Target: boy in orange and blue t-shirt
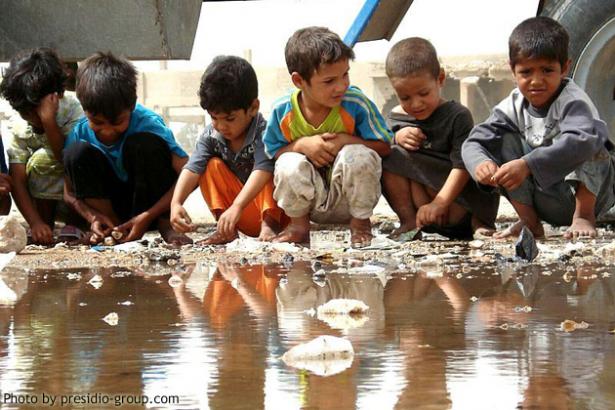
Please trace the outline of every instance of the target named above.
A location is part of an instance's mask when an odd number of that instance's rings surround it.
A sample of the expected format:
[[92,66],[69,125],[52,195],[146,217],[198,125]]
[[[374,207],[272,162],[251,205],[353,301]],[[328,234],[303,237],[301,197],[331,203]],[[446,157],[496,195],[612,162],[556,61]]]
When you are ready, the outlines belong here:
[[372,239],[370,218],[380,196],[381,157],[389,154],[392,135],[375,105],[357,88],[349,85],[349,61],[354,58],[354,52],[334,33],[325,28],[310,27],[296,31],[287,43],[285,53],[287,65],[293,84],[299,89],[278,101],[275,106],[263,138],[266,155],[276,159],[274,175],[274,198],[291,219],[290,226],[277,236],[276,241],[309,242],[310,222],[350,224],[352,246],[368,245]]

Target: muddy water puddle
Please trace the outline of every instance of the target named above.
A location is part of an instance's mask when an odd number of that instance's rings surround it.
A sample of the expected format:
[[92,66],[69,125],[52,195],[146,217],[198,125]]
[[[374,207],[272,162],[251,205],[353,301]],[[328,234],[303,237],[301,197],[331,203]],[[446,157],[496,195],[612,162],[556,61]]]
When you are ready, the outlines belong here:
[[[577,258],[573,252],[534,264],[511,261],[507,256],[488,257],[465,248],[437,258],[361,261],[351,259],[334,263],[328,258],[257,265],[205,261],[172,267],[151,265],[146,270],[119,268],[26,271],[12,265],[0,274],[12,295],[0,295],[6,304],[0,308],[0,398],[3,408],[63,408],[284,409],[540,409],[615,409],[615,334],[615,265],[602,258]],[[318,364],[309,368],[287,365],[280,358],[288,349],[322,335],[339,336],[351,342],[355,355],[341,365]],[[314,313],[321,304],[339,298],[360,300],[370,307],[366,315],[322,317]]]

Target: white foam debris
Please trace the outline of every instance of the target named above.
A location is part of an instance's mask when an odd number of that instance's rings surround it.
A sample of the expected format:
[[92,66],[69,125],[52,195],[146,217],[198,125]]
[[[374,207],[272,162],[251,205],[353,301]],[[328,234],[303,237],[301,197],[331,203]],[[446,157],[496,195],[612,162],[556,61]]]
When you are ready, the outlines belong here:
[[354,351],[351,343],[347,339],[326,335],[322,335],[308,342],[293,347],[282,356],[283,363],[295,368],[307,370],[319,376],[330,376],[342,372],[351,366],[354,358]]
[[111,326],[115,326],[118,324],[119,318],[117,313],[116,312],[112,312],[108,314],[103,318],[101,319]]
[[96,274],[88,281],[88,285],[89,284],[96,289],[98,289],[102,286],[103,282],[103,280],[101,276],[97,274]]
[[338,299],[332,299],[317,308],[318,315],[356,315],[368,313],[369,307],[362,301],[354,299],[346,299],[340,298]]
[[7,216],[0,216],[0,252],[5,253],[14,252],[19,253],[27,246],[27,234],[25,229],[21,224],[15,215],[9,215]]

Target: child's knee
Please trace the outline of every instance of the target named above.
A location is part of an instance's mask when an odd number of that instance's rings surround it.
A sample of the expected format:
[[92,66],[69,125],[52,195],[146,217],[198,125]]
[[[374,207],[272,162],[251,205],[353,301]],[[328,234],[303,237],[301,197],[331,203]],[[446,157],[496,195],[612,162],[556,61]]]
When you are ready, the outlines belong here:
[[161,154],[170,159],[171,155],[170,149],[163,139],[154,134],[148,133],[138,133],[129,136],[124,144],[123,151],[124,155],[129,157],[150,158],[158,157]]
[[224,171],[228,170],[228,168],[222,159],[217,157],[213,157],[208,160],[205,173],[211,173],[209,174],[217,175]]
[[78,164],[85,163],[91,164],[99,157],[104,155],[100,151],[90,144],[86,142],[75,142],[66,148],[63,155],[64,163],[65,168],[71,168]]
[[310,169],[314,168],[305,155],[292,152],[288,152],[283,154],[276,160],[274,173],[276,182],[282,180],[287,180],[295,177],[299,175],[309,175]]

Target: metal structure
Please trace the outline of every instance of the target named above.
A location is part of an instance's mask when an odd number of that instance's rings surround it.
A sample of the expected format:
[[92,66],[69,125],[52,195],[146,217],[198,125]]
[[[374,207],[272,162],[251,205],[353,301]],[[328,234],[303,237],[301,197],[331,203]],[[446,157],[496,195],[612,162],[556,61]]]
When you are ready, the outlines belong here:
[[158,60],[177,59],[190,59],[201,8],[202,0],[19,0],[0,0],[0,61],[8,61],[18,50],[43,46],[53,48],[67,61],[80,61],[98,50],[110,50],[133,60],[148,59]]

